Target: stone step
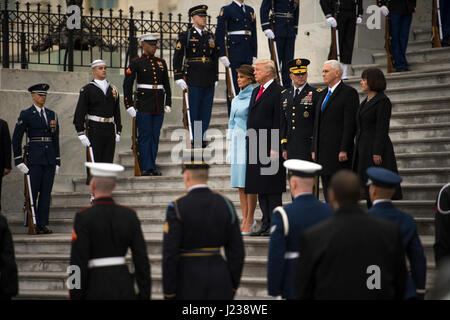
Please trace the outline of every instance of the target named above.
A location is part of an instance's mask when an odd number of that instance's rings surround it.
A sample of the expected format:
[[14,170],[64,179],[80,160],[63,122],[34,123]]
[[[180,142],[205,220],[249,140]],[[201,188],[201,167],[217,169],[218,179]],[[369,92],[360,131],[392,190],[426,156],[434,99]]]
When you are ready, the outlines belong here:
[[429,152],[427,153],[400,153],[396,154],[397,164],[399,168],[429,168],[450,167],[450,152]]
[[[417,86],[407,86],[388,89],[385,92],[388,97],[393,100],[402,99],[406,99],[426,97],[445,97],[450,98],[450,82],[446,83],[436,84],[424,84]],[[360,97],[364,97],[367,95],[360,91]]]
[[413,29],[412,32],[412,40],[415,41],[424,41],[426,40],[430,42],[431,44],[431,38],[432,34],[431,34],[430,30],[424,29]]
[[423,49],[427,49],[432,48],[432,44],[430,40],[431,39],[425,39],[423,40],[417,40],[409,41],[408,44],[407,48],[407,52],[411,52]]
[[421,124],[416,124],[400,125],[390,126],[389,136],[392,140],[407,139],[413,139],[446,137],[450,137],[450,123],[446,122],[439,122],[441,123]]
[[[447,55],[447,57],[443,57],[439,59],[430,60],[425,63],[418,61],[409,62],[408,67],[411,71],[407,72],[400,72],[405,75],[415,72],[428,72],[433,71],[446,70],[450,68],[450,59]],[[373,67],[381,69],[385,74],[388,74],[387,69],[387,59],[383,59],[385,60],[381,60],[379,64],[374,63],[370,64],[366,64],[356,65],[352,66],[353,72],[356,77],[360,78],[363,70],[369,68],[373,68]]]
[[428,97],[424,96],[424,97],[410,99],[408,98],[402,99],[398,99],[390,100],[393,106],[392,111],[396,112],[421,111],[426,110],[447,109],[450,108],[450,100],[447,96],[439,97]]
[[[406,56],[406,60],[410,63],[421,63],[426,64],[430,61],[441,59],[448,59],[450,56],[450,48],[446,47],[441,48],[430,48],[422,49],[411,51],[407,51]],[[372,54],[375,64],[381,64],[386,63],[386,53],[384,52],[382,53],[376,53]]]
[[424,124],[430,124],[439,123],[443,122],[450,123],[450,108],[445,109],[429,110],[419,111],[397,112],[393,112],[391,118],[390,125],[393,126],[401,125]]
[[418,139],[396,140],[392,141],[396,153],[409,153],[407,152],[416,153],[441,152],[450,151],[450,137],[445,137],[441,138],[428,138]]
[[[67,290],[66,284],[67,274],[59,272],[23,272],[19,274],[19,287],[23,290],[43,290],[60,291]],[[236,295],[245,297],[258,299],[263,298],[267,298],[266,279],[265,277],[242,277],[239,288]],[[151,274],[152,286],[152,294],[162,295],[162,278],[161,274]]]
[[403,183],[415,183],[417,184],[440,183],[443,185],[450,181],[450,167],[441,167],[439,168],[400,168],[399,173],[403,179]]
[[[419,86],[425,83],[428,85],[435,84],[450,83],[450,69],[445,69],[439,68],[435,71],[429,72],[421,72],[417,71],[397,73],[391,73],[385,74],[388,89],[403,87],[407,84],[409,86]],[[357,90],[361,90],[361,84],[360,86],[361,77],[352,76],[348,80],[344,80],[346,84],[352,86]],[[311,83],[312,86],[322,88],[326,86],[322,83]]]

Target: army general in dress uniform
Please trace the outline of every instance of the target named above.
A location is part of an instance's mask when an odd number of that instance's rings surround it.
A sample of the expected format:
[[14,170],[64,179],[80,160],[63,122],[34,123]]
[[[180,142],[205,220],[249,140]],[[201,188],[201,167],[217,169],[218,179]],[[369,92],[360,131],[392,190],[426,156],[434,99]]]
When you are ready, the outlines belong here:
[[[237,83],[237,69],[243,64],[251,65],[256,60],[257,54],[257,45],[256,22],[255,12],[253,8],[245,4],[243,0],[233,0],[231,4],[222,7],[218,17],[215,36],[217,45],[219,59],[226,68],[231,67],[234,88],[237,96],[240,90]],[[231,106],[231,102],[227,98],[228,114],[230,114]],[[225,50],[228,49],[228,57]]]
[[307,67],[311,62],[307,59],[297,59],[289,61],[288,65],[293,86],[281,92],[281,115],[280,136],[284,159],[300,159],[308,161],[312,161],[311,157],[312,147],[312,139],[314,126],[315,106],[320,97],[321,89],[317,89],[311,86],[307,82]]
[[[123,166],[107,163],[95,163],[87,162],[86,165],[90,170],[93,177],[90,182],[90,189],[95,198],[92,205],[77,212],[75,216],[72,234],[72,242],[70,260],[70,265],[78,268],[79,283],[77,288],[73,282],[70,291],[70,299],[75,300],[81,300],[118,299],[122,300],[137,299],[149,299],[151,294],[151,287],[150,268],[145,241],[142,232],[140,222],[135,211],[130,208],[118,205],[113,199],[111,194],[116,185],[116,177],[118,173],[124,170]],[[125,258],[128,248],[130,248],[135,271],[134,276],[129,273]],[[135,277],[139,293],[135,294],[134,279]],[[78,271],[74,268],[76,277]]]
[[[202,146],[206,146],[205,133],[209,126],[213,104],[214,92],[215,87],[218,82],[218,66],[217,49],[214,34],[205,29],[206,25],[207,5],[199,5],[189,9],[189,15],[193,20],[194,26],[185,32],[180,33],[177,43],[173,59],[174,73],[174,78],[177,85],[183,90],[189,88],[189,96],[190,116],[194,141]],[[197,131],[195,128],[195,122],[202,121]]]
[[410,273],[408,273],[408,277],[404,299],[424,299],[427,267],[425,254],[417,231],[417,226],[414,218],[410,215],[397,209],[393,204],[391,200],[396,191],[397,186],[401,183],[402,179],[399,175],[387,169],[379,167],[369,167],[366,171],[370,183],[369,192],[373,205],[368,211],[369,214],[382,218],[395,223],[400,227],[406,254],[408,258],[410,267]]
[[[213,191],[207,186],[208,170],[209,166],[199,154],[199,160],[189,155],[182,163],[183,180],[188,192],[170,203],[167,210],[164,228],[163,249],[163,289],[165,299],[198,299],[202,300],[211,299],[232,299],[238,289],[242,272],[245,255],[238,217],[231,201],[225,197]],[[221,254],[221,248],[225,251],[226,261]]]
[[295,159],[291,159],[284,162],[284,166],[288,169],[290,188],[293,199],[292,203],[285,206],[275,208],[271,221],[271,228],[268,259],[268,269],[267,273],[268,281],[268,295],[275,297],[281,297],[285,299],[296,299],[296,293],[294,283],[295,268],[299,255],[298,249],[299,245],[298,239],[304,230],[332,216],[333,211],[329,205],[320,201],[313,196],[314,177],[321,169],[320,165],[307,161]]
[[[98,162],[105,162],[112,163],[114,158],[115,144],[120,141],[120,136],[122,128],[121,122],[119,94],[117,88],[106,80],[106,63],[102,60],[95,60],[91,64],[94,79],[89,83],[80,89],[79,99],[75,110],[73,123],[77,132],[79,138],[84,147],[88,147],[92,146],[94,158],[93,161]],[[90,177],[88,173],[87,183],[88,185]]]
[[[160,132],[164,118],[164,113],[171,112],[171,90],[169,80],[167,64],[165,60],[155,56],[158,37],[154,34],[143,34],[140,39],[144,53],[142,56],[132,59],[125,73],[125,77],[123,85],[124,91],[124,103],[128,113],[137,119],[140,169],[143,176],[157,176],[162,175],[160,171],[156,169],[156,158],[158,150]],[[136,100],[133,104],[133,83],[137,77],[137,87]]]
[[[289,88],[291,84],[291,80],[289,77],[289,69],[287,65],[289,61],[293,59],[295,47],[295,41],[298,31],[299,9],[300,0],[263,0],[260,8],[261,26],[263,31],[268,39],[275,39],[278,55],[278,59],[282,69],[282,79],[284,88]],[[272,21],[274,30],[271,29],[271,23]]]
[[[60,165],[59,128],[58,118],[55,112],[49,109],[44,107],[49,86],[48,84],[42,83],[31,86],[28,89],[33,100],[33,105],[29,108],[21,111],[13,133],[12,142],[15,166],[23,173],[30,175],[31,187],[35,206],[36,220],[36,234],[47,234],[53,232],[46,227],[49,223],[49,210],[54,177],[58,173]],[[24,134],[26,134],[26,154],[22,155],[22,142]],[[27,164],[24,163],[24,155],[26,158]]]

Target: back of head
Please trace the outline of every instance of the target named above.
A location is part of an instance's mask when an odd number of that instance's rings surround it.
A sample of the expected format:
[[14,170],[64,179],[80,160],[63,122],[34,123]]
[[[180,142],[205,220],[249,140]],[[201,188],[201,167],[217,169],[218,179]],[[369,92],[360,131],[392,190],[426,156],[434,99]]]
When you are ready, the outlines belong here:
[[339,170],[332,178],[330,184],[330,191],[332,191],[334,195],[334,200],[341,206],[356,205],[360,198],[360,184],[359,177],[353,172],[349,170]]

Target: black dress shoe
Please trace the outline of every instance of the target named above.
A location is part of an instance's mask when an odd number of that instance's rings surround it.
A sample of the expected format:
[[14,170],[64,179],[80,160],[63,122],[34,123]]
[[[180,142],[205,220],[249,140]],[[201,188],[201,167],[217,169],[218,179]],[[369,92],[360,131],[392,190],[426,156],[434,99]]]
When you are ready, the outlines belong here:
[[270,228],[268,227],[261,227],[260,229],[251,233],[250,236],[268,236],[270,233]]
[[44,232],[41,226],[37,225],[36,224],[35,229],[36,234],[44,234]]
[[153,176],[161,176],[162,174],[159,170],[155,169],[152,170]]
[[142,170],[141,172],[141,176],[153,176],[153,170]]
[[52,230],[47,228],[47,226],[43,226],[42,225],[41,230],[43,233],[44,234],[52,234],[53,232]]

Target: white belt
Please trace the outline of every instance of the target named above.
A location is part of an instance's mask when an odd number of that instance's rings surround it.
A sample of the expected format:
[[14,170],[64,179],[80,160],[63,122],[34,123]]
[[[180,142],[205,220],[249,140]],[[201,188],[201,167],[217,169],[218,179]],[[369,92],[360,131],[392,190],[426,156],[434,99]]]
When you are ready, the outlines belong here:
[[126,262],[125,257],[111,257],[107,258],[103,258],[93,259],[89,260],[88,265],[89,268],[102,267],[113,266],[120,265],[124,265]]
[[238,31],[230,31],[229,30],[228,35],[251,35],[251,31],[247,30],[240,30]]
[[160,89],[164,89],[164,86],[160,84],[156,85],[155,83],[155,85],[145,84],[139,84],[138,83],[137,88],[146,89],[153,89],[155,90]]
[[105,118],[92,115],[88,115],[88,119],[93,121],[100,122],[104,122],[108,123],[109,122],[113,123],[114,121],[114,117],[109,118]]
[[284,258],[287,259],[297,259],[299,256],[299,252],[291,252],[287,251],[289,252],[285,252],[285,254]]

